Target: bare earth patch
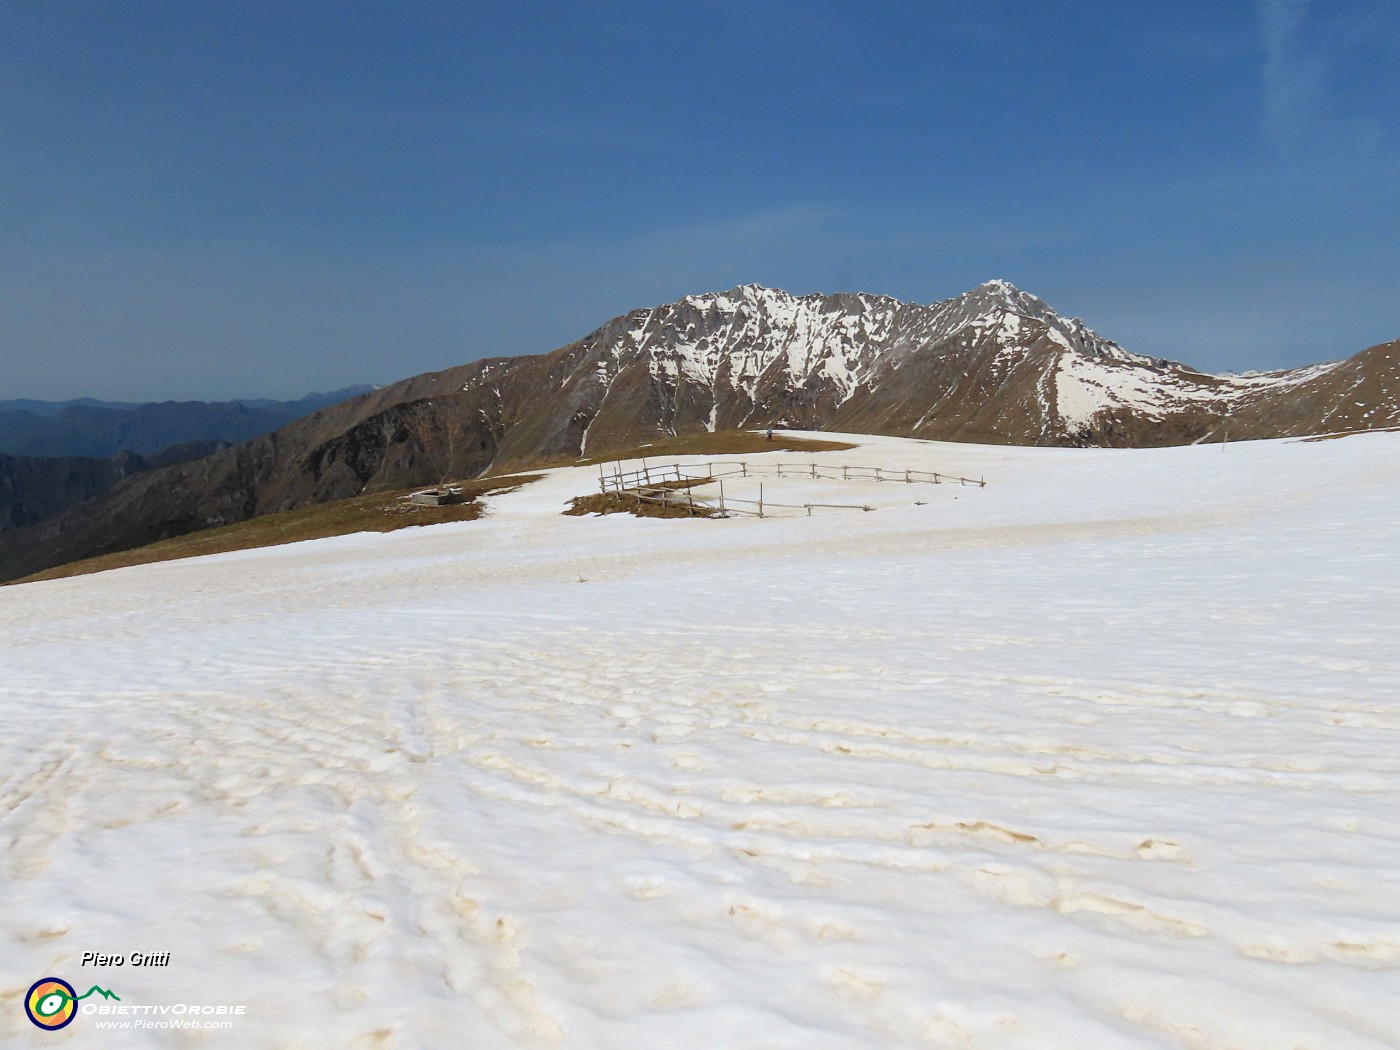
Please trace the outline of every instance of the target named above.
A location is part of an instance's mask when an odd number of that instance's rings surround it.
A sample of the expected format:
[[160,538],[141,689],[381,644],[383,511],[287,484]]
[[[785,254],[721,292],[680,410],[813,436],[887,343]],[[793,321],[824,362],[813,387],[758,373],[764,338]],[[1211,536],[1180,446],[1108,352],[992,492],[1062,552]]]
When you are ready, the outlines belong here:
[[581,516],[591,514],[629,513],[641,517],[675,518],[716,516],[717,511],[707,505],[667,504],[641,500],[629,494],[610,492],[578,497],[571,500],[570,507],[561,513],[567,516]]
[[1380,432],[1393,432],[1400,431],[1397,427],[1358,429],[1318,435],[1302,438],[1298,441],[1305,443],[1331,440],[1363,434],[1372,434]]

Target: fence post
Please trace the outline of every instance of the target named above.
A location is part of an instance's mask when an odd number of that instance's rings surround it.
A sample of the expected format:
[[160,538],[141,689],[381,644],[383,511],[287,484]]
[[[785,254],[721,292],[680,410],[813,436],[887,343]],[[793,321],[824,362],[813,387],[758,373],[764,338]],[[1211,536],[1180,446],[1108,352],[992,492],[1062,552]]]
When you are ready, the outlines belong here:
[[817,467],[815,463],[811,463],[811,475],[814,480],[817,476]]
[[726,516],[724,489],[724,484],[721,478],[719,482],[720,488],[720,514],[722,518]]
[[842,469],[843,471],[843,480],[848,480],[848,467],[844,465]]
[[873,469],[875,469],[875,480],[882,481],[883,479],[881,475],[881,468],[877,467]]
[[907,468],[905,471],[905,482],[906,484],[910,483],[910,472]]
[[742,472],[742,476],[746,478],[747,476],[747,465],[745,460],[741,464]]
[[758,515],[760,518],[764,518],[764,495],[763,493],[764,489],[762,481],[760,485],[758,506],[759,510]]

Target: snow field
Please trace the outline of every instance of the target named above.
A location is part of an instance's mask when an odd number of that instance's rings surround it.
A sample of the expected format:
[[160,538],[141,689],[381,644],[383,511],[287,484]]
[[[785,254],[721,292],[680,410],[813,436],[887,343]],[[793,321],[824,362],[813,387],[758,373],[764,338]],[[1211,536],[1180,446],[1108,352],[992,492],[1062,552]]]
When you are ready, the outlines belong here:
[[[1400,1047],[1400,621],[1399,434],[1127,452],[993,448],[858,437],[858,450],[782,458],[986,475],[987,489],[763,478],[769,500],[871,503],[877,512],[723,521],[559,517],[567,497],[596,490],[596,468],[566,469],[496,501],[482,521],[294,545],[0,590],[0,1039],[45,1046],[92,1036],[85,1016],[59,1034],[32,1033],[17,1003],[34,979],[50,974],[113,988],[128,1002],[246,1002],[233,1033],[103,1032],[118,1045],[590,1047]],[[171,951],[167,970],[77,967],[82,951]]]

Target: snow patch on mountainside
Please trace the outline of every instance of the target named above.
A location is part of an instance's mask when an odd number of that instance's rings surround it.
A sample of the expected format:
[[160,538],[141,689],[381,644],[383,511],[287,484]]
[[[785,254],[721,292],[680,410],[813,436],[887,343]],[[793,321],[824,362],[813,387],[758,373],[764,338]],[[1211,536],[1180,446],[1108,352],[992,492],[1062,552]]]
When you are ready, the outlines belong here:
[[797,386],[814,375],[823,376],[838,388],[842,400],[850,396],[862,377],[861,359],[870,357],[869,345],[880,342],[889,329],[888,308],[872,316],[865,313],[873,301],[858,296],[862,311],[856,314],[827,308],[823,296],[795,297],[786,292],[749,285],[726,292],[686,297],[667,310],[670,329],[677,333],[674,342],[639,342],[653,378],[682,379],[698,385],[714,387],[721,373],[727,374],[733,387],[754,399],[760,379],[775,366],[781,366],[789,384]]
[[1054,375],[1056,411],[1064,422],[1072,426],[1088,426],[1101,411],[1126,408],[1152,419],[1159,419],[1171,409],[1182,405],[1183,395],[1180,386],[1157,373],[1079,355],[1071,352],[1060,355]]
[[[870,392],[882,420],[894,418],[937,424],[938,411],[966,412],[968,405],[948,396],[982,368],[977,396],[996,403],[999,385],[1025,375],[1022,363],[1048,372],[1054,383],[1038,381],[1037,394],[1028,397],[1026,386],[1010,387],[1010,398],[993,412],[997,421],[1026,417],[1006,430],[1008,439],[1052,442],[1069,437],[1059,427],[1086,428],[1105,410],[1139,414],[1143,422],[1162,422],[1175,413],[1197,410],[1219,415],[1322,378],[1347,362],[1334,362],[1291,371],[1211,376],[1171,361],[1134,354],[1089,328],[1079,317],[1063,318],[1042,300],[999,278],[953,298],[922,306],[860,293],[800,296],[752,284],[683,299],[629,315],[624,324],[600,329],[594,348],[598,382],[607,385],[634,362],[648,371],[662,414],[673,424],[719,426],[749,425],[792,414],[819,424],[861,391]],[[904,380],[900,369],[918,357],[925,365]],[[744,407],[760,406],[761,421]]]
[[1216,377],[1226,387],[1240,394],[1253,393],[1263,389],[1297,386],[1323,377],[1343,366],[1347,362],[1335,361],[1284,371],[1225,373]]
[[893,299],[865,295],[796,297],[786,292],[749,285],[726,292],[686,297],[678,305],[690,314],[679,328],[684,334],[677,343],[650,348],[652,374],[659,378],[684,377],[695,384],[713,386],[724,364],[734,386],[753,399],[758,379],[779,361],[792,388],[817,377],[829,381],[838,392],[838,404],[847,400],[899,343],[902,357],[922,346],[935,345],[966,332],[1004,344],[997,358],[1006,360],[1024,354],[1026,342],[1040,332],[1068,353],[1090,359],[1090,364],[1069,378],[1065,406],[1078,417],[1106,396],[1110,403],[1158,402],[1149,392],[1151,382],[1091,367],[1095,358],[1149,369],[1161,362],[1131,353],[1087,328],[1079,318],[1062,319],[1047,303],[1003,280],[992,280],[965,294],[924,307],[912,307]]
[[1193,373],[1179,367],[1151,367],[1151,360],[1124,353],[1122,358],[1100,359],[1072,353],[1062,354],[1055,372],[1057,413],[1067,425],[1088,426],[1101,411],[1125,408],[1148,419],[1159,420],[1174,412],[1195,406],[1223,414],[1242,401],[1272,391],[1303,385],[1324,377],[1345,363],[1331,362],[1289,371],[1244,373],[1215,376]]

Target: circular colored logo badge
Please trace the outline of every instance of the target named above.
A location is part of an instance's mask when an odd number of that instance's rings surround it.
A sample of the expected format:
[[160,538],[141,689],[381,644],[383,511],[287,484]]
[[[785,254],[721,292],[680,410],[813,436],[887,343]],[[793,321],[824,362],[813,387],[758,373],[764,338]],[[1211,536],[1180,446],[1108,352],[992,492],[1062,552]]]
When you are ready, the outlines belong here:
[[45,1030],[54,1030],[62,1028],[71,1023],[76,1013],[76,992],[68,982],[55,977],[46,977],[34,983],[29,990],[25,999],[26,1014],[33,1024]]

